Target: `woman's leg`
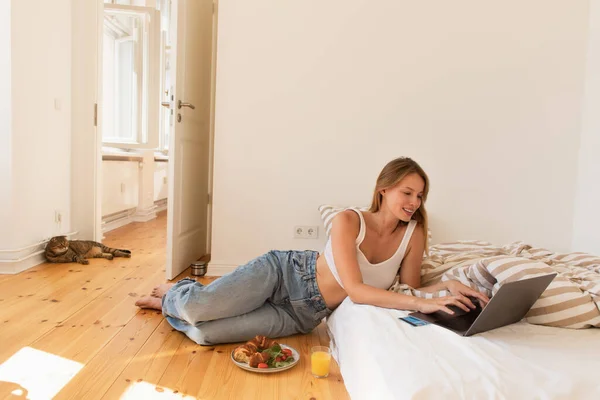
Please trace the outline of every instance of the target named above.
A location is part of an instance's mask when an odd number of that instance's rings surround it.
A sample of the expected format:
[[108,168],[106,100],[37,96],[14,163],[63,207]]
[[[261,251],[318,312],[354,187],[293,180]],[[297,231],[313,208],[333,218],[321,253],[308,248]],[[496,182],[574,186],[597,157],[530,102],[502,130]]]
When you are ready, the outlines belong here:
[[182,320],[192,325],[196,325],[201,322],[233,317],[248,313],[259,308],[268,300],[275,303],[283,303],[287,297],[287,293],[282,283],[282,275],[281,270],[276,252],[270,252],[251,261],[247,264],[205,286],[192,280],[187,279],[180,281],[167,291],[162,300],[162,308],[164,316],[177,319]]
[[243,342],[251,339],[257,335],[263,335],[272,338],[292,335],[300,332],[296,322],[285,309],[286,306],[277,306],[268,302],[257,309],[238,316],[204,322],[194,325],[180,319],[165,316],[169,323],[176,329],[184,333],[195,342],[202,345],[211,345],[225,343]]
[[323,318],[331,313],[327,308],[318,289],[315,273],[316,253],[311,251],[301,252],[280,252],[274,251],[262,256],[246,265],[206,286],[199,284],[192,280],[184,280],[179,282],[169,290],[162,300],[151,296],[138,300],[137,304],[143,307],[161,309],[169,323],[199,344],[212,344],[245,341],[259,334],[271,337],[279,337],[299,333],[306,333],[313,329]]

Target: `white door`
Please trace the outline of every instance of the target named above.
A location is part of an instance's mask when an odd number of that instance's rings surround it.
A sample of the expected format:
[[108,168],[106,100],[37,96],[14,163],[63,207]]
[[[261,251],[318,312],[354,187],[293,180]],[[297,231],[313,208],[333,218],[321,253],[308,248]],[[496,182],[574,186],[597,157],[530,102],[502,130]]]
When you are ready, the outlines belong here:
[[211,81],[213,17],[213,0],[175,0],[172,11],[176,24],[176,36],[173,41],[172,66],[176,72],[174,78],[174,100],[172,105],[174,112],[174,126],[169,145],[169,192],[167,234],[167,260],[166,271],[167,279],[172,279],[188,267],[190,263],[205,255],[207,251],[209,170],[209,158],[211,103]]

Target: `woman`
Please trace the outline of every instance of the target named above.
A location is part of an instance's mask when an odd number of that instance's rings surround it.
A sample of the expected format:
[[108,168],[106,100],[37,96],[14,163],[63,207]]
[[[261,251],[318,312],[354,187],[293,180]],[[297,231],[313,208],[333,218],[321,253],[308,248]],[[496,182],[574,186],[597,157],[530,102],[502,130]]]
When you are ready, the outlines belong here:
[[[340,212],[333,220],[332,231],[323,254],[312,251],[271,251],[251,261],[247,264],[205,286],[190,279],[184,279],[174,284],[162,284],[153,289],[152,295],[138,300],[136,306],[161,310],[170,324],[200,345],[246,341],[257,335],[278,337],[310,332],[348,296],[353,302],[403,310],[416,310],[426,313],[441,311],[453,314],[448,305],[458,306],[466,311],[476,307],[468,296],[476,298],[484,304],[490,299],[456,281],[445,282],[420,289],[420,270],[424,251],[427,247],[427,216],[424,205],[428,193],[429,183],[427,176],[420,166],[410,158],[399,158],[387,163],[378,177],[372,203],[368,212],[351,209]],[[453,295],[432,299],[424,299],[388,291],[398,272],[400,268],[400,282],[423,291],[447,290]]]

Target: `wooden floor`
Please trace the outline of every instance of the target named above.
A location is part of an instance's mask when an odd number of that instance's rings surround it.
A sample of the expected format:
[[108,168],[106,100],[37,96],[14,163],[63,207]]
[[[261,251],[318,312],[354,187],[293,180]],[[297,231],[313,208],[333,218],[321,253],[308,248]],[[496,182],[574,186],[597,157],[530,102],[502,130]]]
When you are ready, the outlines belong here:
[[[276,374],[258,374],[239,369],[230,361],[230,354],[235,345],[199,346],[180,333],[172,329],[159,312],[140,309],[134,306],[135,300],[150,291],[157,283],[165,282],[166,215],[162,212],[157,219],[146,223],[134,223],[108,233],[104,243],[111,247],[130,249],[134,256],[130,259],[117,258],[112,261],[101,259],[90,260],[90,265],[70,264],[43,264],[17,275],[0,275],[0,399],[35,398],[78,399],[167,399],[172,398],[225,399],[349,399],[336,363],[327,379],[316,379],[310,374],[309,349],[315,345],[327,345],[329,341],[323,323],[309,335],[297,335],[279,340],[297,349],[301,354],[300,362],[292,369]],[[215,278],[201,278],[205,282]]]

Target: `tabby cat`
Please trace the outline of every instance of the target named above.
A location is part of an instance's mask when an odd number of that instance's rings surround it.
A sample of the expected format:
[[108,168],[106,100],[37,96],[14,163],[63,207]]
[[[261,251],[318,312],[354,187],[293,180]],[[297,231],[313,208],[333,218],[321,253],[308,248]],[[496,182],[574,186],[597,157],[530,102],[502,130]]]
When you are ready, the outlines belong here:
[[103,258],[111,260],[115,257],[131,257],[131,253],[129,250],[113,249],[95,241],[79,240],[69,241],[64,235],[51,238],[45,249],[45,255],[48,261],[52,263],[64,263],[75,262],[83,264],[90,264],[85,258]]

